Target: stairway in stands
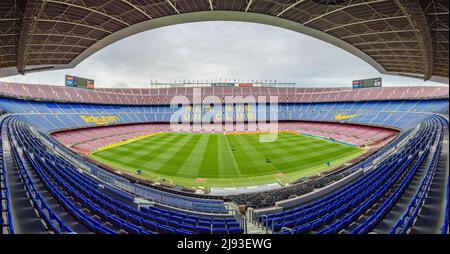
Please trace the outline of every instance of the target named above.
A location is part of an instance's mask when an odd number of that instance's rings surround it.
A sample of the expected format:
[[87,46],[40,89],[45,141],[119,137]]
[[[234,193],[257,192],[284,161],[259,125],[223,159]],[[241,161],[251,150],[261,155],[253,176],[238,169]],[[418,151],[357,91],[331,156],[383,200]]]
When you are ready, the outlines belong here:
[[6,126],[4,125],[1,131],[4,152],[5,168],[8,181],[7,183],[9,190],[11,215],[16,235],[17,234],[44,234],[49,233],[30,202],[20,176],[16,162],[12,152],[10,144],[8,140]]
[[270,231],[268,232],[263,228],[262,227],[258,227],[256,224],[252,223],[248,223],[247,226],[247,234],[266,234],[270,233]]
[[443,223],[446,201],[446,188],[449,171],[448,172],[449,164],[449,142],[448,129],[443,142],[441,156],[429,190],[419,217],[411,229],[411,234],[439,234],[441,231],[441,227]]
[[[266,229],[259,227],[254,223],[250,222],[249,218],[245,215],[241,215],[245,218],[245,222],[246,224],[244,228],[248,229],[247,230],[246,234],[267,234]],[[226,206],[228,206],[230,210],[234,210],[236,213],[240,213],[239,208],[237,204],[233,202],[225,202]]]
[[39,193],[45,202],[56,216],[57,216],[63,221],[65,225],[71,228],[74,232],[84,234],[93,233],[90,231],[76,220],[59,204],[57,200],[55,200],[47,188],[36,173],[30,163],[26,158],[21,148],[18,152],[20,156],[26,170],[28,174],[33,182],[36,189]]
[[[382,203],[389,199],[399,187],[413,168],[416,163],[420,163],[418,161],[418,156],[417,156],[405,171],[393,185],[387,192],[375,205],[371,207],[361,216],[355,221],[354,222],[350,224],[348,228],[340,232],[340,233],[347,234],[351,234],[353,230],[359,226],[361,224],[369,219],[372,214],[373,214],[381,207]],[[425,167],[426,161],[422,161],[422,162],[419,167],[418,171],[423,170],[421,171],[425,171]],[[391,223],[395,224],[396,220]],[[391,227],[388,226],[389,230]],[[396,205],[394,205],[395,209]]]
[[[445,208],[446,204],[446,187],[448,176],[448,128],[442,128],[444,138],[434,144],[429,155],[419,169],[406,190],[399,199],[396,204],[380,223],[370,232],[374,233],[389,233],[434,234],[439,234],[444,221]],[[439,158],[436,164],[436,159],[432,156]],[[422,204],[420,200],[425,200]],[[408,219],[408,222],[404,219]]]
[[432,154],[430,153],[427,157],[422,163],[418,169],[416,173],[406,189],[402,195],[381,222],[376,225],[370,232],[373,233],[384,234],[388,234],[392,228],[403,215],[407,209],[409,204],[420,187],[420,185],[425,176],[429,165],[431,161]]

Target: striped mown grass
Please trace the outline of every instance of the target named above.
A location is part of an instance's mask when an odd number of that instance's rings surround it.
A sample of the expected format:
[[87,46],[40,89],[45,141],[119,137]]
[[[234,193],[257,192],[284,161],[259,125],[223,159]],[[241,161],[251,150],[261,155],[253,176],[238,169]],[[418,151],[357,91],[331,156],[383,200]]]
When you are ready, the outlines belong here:
[[[268,143],[260,143],[259,138],[260,134],[246,134],[238,135],[187,133],[163,133],[109,148],[97,151],[91,154],[94,159],[130,173],[135,173],[139,168],[142,172],[140,177],[156,180],[164,179],[188,187],[196,187],[201,186],[205,188],[248,186],[278,182],[285,183],[302,177],[314,175],[336,167],[363,154],[364,150],[359,148],[308,136],[291,133],[280,133],[276,141]],[[330,166],[326,165],[329,160]]]

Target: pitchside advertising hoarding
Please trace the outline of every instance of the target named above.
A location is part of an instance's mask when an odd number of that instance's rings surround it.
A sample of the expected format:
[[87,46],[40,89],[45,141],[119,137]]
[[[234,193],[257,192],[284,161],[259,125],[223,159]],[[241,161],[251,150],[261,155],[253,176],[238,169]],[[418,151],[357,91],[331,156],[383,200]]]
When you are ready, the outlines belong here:
[[87,89],[94,89],[94,80],[90,79],[83,78],[71,75],[66,75],[65,78],[65,85],[69,87],[75,87]]
[[382,86],[382,78],[371,78],[373,79],[355,80],[352,82],[352,86],[354,89],[363,88],[380,87]]

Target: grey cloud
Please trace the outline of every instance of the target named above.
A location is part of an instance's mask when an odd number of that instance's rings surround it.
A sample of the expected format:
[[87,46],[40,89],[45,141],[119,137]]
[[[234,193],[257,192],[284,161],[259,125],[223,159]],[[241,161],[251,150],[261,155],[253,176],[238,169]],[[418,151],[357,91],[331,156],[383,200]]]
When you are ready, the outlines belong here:
[[334,46],[313,38],[294,32],[266,25],[235,22],[200,22],[172,26],[145,32],[122,40],[99,51],[73,69],[29,74],[24,76],[18,76],[2,79],[6,81],[63,85],[65,73],[95,79],[98,87],[147,87],[151,80],[166,82],[180,80],[228,78],[273,80],[296,83],[301,86],[339,86],[350,87],[353,79],[383,76],[385,85],[415,85],[432,84],[418,79],[380,75],[376,70],[360,59]]

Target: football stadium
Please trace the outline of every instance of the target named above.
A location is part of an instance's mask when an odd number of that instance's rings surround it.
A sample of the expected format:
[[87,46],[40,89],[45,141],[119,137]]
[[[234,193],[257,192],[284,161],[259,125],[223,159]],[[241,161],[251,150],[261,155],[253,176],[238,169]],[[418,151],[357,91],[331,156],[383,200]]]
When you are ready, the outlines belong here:
[[448,234],[449,187],[448,138],[449,101],[448,74],[448,1],[388,0],[110,0],[2,0],[0,4],[0,77],[73,68],[96,52],[119,40],[147,30],[178,24],[202,21],[240,21],[269,25],[308,35],[345,50],[366,62],[381,74],[407,77],[436,82],[440,85],[404,86],[383,86],[381,78],[357,80],[347,86],[303,87],[295,84],[266,81],[204,81],[163,83],[148,87],[98,87],[94,80],[70,75],[65,75],[65,86],[0,81],[0,116],[1,234],[335,234]]

